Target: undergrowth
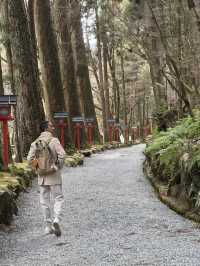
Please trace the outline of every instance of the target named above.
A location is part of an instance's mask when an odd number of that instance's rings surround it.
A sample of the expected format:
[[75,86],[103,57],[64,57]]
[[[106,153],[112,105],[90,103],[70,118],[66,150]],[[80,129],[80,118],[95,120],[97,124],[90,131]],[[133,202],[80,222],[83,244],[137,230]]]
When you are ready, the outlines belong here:
[[187,117],[177,122],[174,128],[170,128],[165,132],[155,132],[152,141],[147,146],[145,152],[146,157],[155,178],[168,184],[168,193],[170,193],[172,187],[175,186],[178,188],[178,195],[182,195],[192,202],[194,208],[199,207],[197,206],[198,198],[198,194],[200,198],[200,119],[199,112],[196,112],[194,118],[190,117]]

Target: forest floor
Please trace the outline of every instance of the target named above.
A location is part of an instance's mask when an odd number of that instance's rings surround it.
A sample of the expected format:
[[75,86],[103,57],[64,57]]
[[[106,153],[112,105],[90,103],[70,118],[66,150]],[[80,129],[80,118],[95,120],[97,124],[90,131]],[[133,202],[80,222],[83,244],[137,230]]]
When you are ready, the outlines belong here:
[[41,210],[39,204],[39,196],[36,181],[31,189],[19,197],[19,216],[15,217],[13,229],[9,232],[0,232],[0,266],[26,266],[30,265],[37,266],[69,266],[98,265],[104,266],[111,265],[115,266],[148,265],[200,265],[200,233],[198,225],[178,215],[158,200],[149,182],[145,177],[142,170],[144,158],[143,152],[145,145],[138,145],[127,148],[107,151],[85,159],[84,165],[76,168],[65,168],[63,175],[63,187],[65,198],[64,216],[62,223],[62,235],[59,239],[54,235],[44,235]]

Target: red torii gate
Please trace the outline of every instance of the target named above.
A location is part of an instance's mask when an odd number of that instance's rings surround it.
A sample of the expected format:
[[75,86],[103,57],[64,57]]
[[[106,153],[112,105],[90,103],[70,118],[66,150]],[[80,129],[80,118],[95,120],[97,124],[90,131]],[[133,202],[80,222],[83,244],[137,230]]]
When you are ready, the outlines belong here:
[[14,120],[11,114],[11,106],[16,104],[16,96],[14,95],[0,95],[0,120],[3,124],[3,136],[2,140],[3,144],[2,155],[4,167],[4,169],[5,171],[8,167],[9,159],[8,155],[9,143],[9,136],[8,125],[8,121]]
[[109,140],[110,144],[112,144],[113,134],[114,129],[115,119],[108,119],[107,121],[109,129]]
[[84,126],[84,118],[80,116],[78,117],[74,117],[72,118],[72,122],[76,123],[75,124],[74,129],[74,140],[75,146],[79,151],[80,149],[80,144],[81,146],[80,140],[81,142],[81,128],[85,127]]
[[115,132],[115,141],[120,142],[120,125],[121,127],[120,123],[116,123],[114,128]]
[[87,140],[89,145],[92,145],[93,141],[93,136],[92,132],[93,134],[92,129],[95,127],[94,122],[94,118],[85,118],[85,128],[87,128]]
[[64,135],[64,131],[67,126],[67,123],[64,121],[69,117],[69,113],[67,112],[57,112],[55,113],[54,114],[54,119],[58,121],[57,124],[57,125],[60,129],[61,134],[60,135],[60,141],[63,147],[64,147],[65,143]]

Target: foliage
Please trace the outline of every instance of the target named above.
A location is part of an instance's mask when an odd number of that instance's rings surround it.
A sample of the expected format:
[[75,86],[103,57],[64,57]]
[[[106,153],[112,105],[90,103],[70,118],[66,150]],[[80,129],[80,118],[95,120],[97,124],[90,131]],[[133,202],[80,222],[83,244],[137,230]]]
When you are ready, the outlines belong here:
[[75,153],[76,151],[75,145],[73,144],[67,144],[66,151],[67,155],[71,155]]
[[189,165],[188,167],[190,171],[195,171],[193,170],[198,169],[199,172],[200,170],[200,144],[195,144],[194,146],[193,144],[192,150],[190,154],[190,160]]
[[145,152],[147,156],[149,155],[151,156],[156,153],[162,150],[162,149],[166,149],[169,145],[173,144],[177,139],[181,140],[185,138],[190,139],[200,136],[200,122],[197,118],[195,119],[190,118],[192,117],[188,117],[181,120],[179,120],[174,128],[170,128],[165,132],[163,132],[155,133],[152,143],[148,145]]
[[162,168],[163,166],[163,175],[166,177],[170,178],[177,175],[177,170],[179,170],[179,161],[182,154],[182,150],[184,149],[184,141],[181,139],[179,139],[175,141],[174,140],[173,144],[168,146],[160,155],[160,164]]
[[148,144],[145,153],[149,162],[154,176],[159,180],[167,182],[169,191],[174,185],[179,185],[180,192],[179,195],[182,193],[188,198],[192,200],[194,207],[196,208],[197,195],[200,189],[200,181],[199,177],[200,171],[200,124],[199,115],[197,112],[194,118],[187,117],[177,122],[175,127],[169,129],[165,132],[158,132],[154,133],[152,142]]

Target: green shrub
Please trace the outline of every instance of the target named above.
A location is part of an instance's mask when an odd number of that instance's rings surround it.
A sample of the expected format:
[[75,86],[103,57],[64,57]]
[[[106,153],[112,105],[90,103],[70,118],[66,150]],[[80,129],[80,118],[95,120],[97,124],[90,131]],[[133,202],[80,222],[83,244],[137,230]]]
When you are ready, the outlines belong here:
[[183,154],[184,142],[183,140],[179,139],[176,141],[175,141],[165,149],[163,151],[160,155],[159,160],[161,165],[163,169],[163,175],[169,178],[173,177],[171,176],[176,176],[179,172],[179,160],[182,154]]
[[159,175],[162,176],[162,179],[167,180],[173,178],[173,176],[177,176],[181,172],[180,157],[185,153],[189,153],[191,158],[190,162],[187,162],[187,171],[197,171],[197,169],[200,169],[200,145],[197,145],[196,142],[200,136],[200,120],[198,114],[196,114],[195,118],[188,117],[181,120],[177,122],[175,128],[169,128],[166,132],[154,133],[152,142],[148,144],[146,148],[145,153],[151,165],[153,173],[158,177]]

